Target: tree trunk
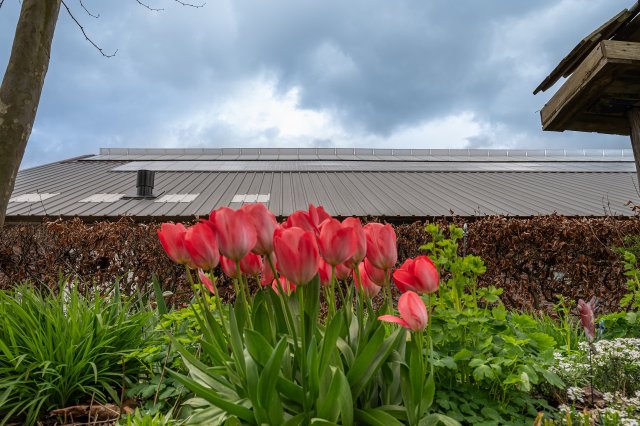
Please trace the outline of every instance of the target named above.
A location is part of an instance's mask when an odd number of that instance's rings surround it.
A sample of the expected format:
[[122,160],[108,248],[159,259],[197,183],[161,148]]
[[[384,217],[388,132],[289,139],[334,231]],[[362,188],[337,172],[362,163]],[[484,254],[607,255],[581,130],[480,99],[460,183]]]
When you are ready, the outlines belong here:
[[0,228],[4,223],[7,206],[34,122],[50,58],[51,45],[62,0],[23,0],[20,16],[17,25],[10,58],[0,89]]

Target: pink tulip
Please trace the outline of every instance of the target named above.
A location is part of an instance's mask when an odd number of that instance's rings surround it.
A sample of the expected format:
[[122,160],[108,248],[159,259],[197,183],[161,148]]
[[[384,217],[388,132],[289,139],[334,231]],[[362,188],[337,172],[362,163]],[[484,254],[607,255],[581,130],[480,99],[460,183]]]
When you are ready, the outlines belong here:
[[278,262],[278,271],[296,285],[303,285],[310,281],[317,273],[320,259],[315,236],[312,232],[295,227],[286,229],[276,229],[274,236],[274,249]]
[[366,255],[367,245],[365,232],[363,227],[359,218],[350,217],[345,219],[342,223],[342,225],[352,228],[354,233],[356,250],[350,259],[346,262],[351,269],[355,268],[356,265],[363,261]]
[[360,277],[360,284],[355,273],[353,277],[356,288],[362,288],[367,297],[372,298],[376,296],[380,291],[381,287],[371,280],[365,268],[364,263],[360,263],[358,266],[358,269]]
[[262,258],[254,253],[250,252],[244,257],[240,261],[240,268],[243,274],[251,276],[257,276],[261,272],[262,268]]
[[306,231],[310,231],[316,233],[317,229],[313,224],[310,219],[308,213],[304,211],[297,211],[292,213],[282,225],[283,228],[294,228],[292,227],[300,228]]
[[198,269],[198,275],[201,283],[208,289],[210,293],[215,294],[213,281],[212,280],[202,269]]
[[222,255],[232,260],[237,261],[241,259],[255,247],[257,239],[256,230],[248,214],[242,210],[234,210],[224,207],[211,212],[209,220],[213,225],[217,236],[217,240],[220,251]]
[[163,223],[157,233],[161,243],[166,253],[175,263],[193,266],[193,263],[190,255],[185,246],[185,237],[188,230],[181,224]]
[[322,257],[319,262],[319,266],[318,271],[320,282],[322,286],[328,286],[331,284],[332,266],[325,261]]
[[331,215],[326,212],[322,206],[317,207],[312,204],[309,204],[309,216],[312,222],[316,228],[320,227],[325,220],[331,219]]
[[317,207],[310,203],[308,211],[297,211],[290,215],[287,220],[283,225],[284,228],[298,227],[307,231],[312,231],[317,235],[319,234],[320,226],[324,221],[332,217],[325,211],[323,207]]
[[[253,253],[249,253],[240,260],[240,269],[243,274],[248,275],[258,275],[262,269],[262,262],[261,257]],[[226,257],[222,256],[220,258],[220,264],[224,273],[231,278],[237,278],[238,276],[236,265],[236,262]]]
[[386,284],[388,275],[386,271],[375,267],[371,263],[368,258],[365,258],[362,264],[368,275],[371,280],[376,284],[380,286],[384,286]]
[[323,222],[318,239],[318,244],[320,252],[322,256],[328,264],[335,266],[345,262],[351,258],[355,252],[356,248],[356,241],[353,227],[345,226],[335,219],[331,218]]
[[583,299],[579,299],[578,304],[581,319],[581,323],[584,329],[587,338],[589,342],[593,341],[595,337],[595,325],[593,307],[595,303],[595,298],[593,297],[589,303],[585,302]]
[[346,264],[340,264],[336,266],[336,278],[341,281],[346,281],[349,277],[353,271],[351,267]]
[[[279,281],[281,287],[286,294],[289,295],[296,289],[296,285],[285,278],[284,277],[280,277]],[[275,293],[279,295],[278,282],[274,279],[271,285]]]
[[[265,258],[262,263],[261,275],[260,284],[264,286],[272,285],[271,284],[275,278],[271,266],[266,258]],[[275,256],[272,252],[271,256],[274,266],[276,263]]]
[[185,235],[184,242],[186,248],[195,266],[198,268],[209,271],[214,269],[218,264],[220,255],[218,249],[216,236],[210,225],[200,222],[188,228]]
[[395,270],[393,274],[393,279],[398,289],[403,293],[410,290],[419,293],[432,293],[438,291],[439,281],[439,276],[438,271],[434,263],[426,256],[419,256],[414,259],[407,259],[400,268]]
[[252,251],[257,254],[262,255],[266,255],[273,252],[273,234],[278,225],[275,215],[262,203],[258,203],[256,204],[245,204],[239,209],[246,212],[255,228],[257,237],[257,241],[255,246]]
[[223,272],[226,275],[230,278],[235,279],[238,277],[237,267],[236,266],[236,262],[224,256],[220,256],[220,265]]
[[408,329],[415,331],[421,331],[426,328],[428,321],[428,316],[426,307],[419,295],[411,291],[408,291],[401,295],[398,301],[398,310],[400,314],[400,318],[392,315],[383,315],[377,318],[380,320],[388,322],[397,323]]
[[389,224],[383,225],[379,223],[368,223],[364,228],[366,238],[367,252],[366,256],[374,266],[380,269],[387,270],[393,267],[397,261],[397,256],[396,235],[393,227]]

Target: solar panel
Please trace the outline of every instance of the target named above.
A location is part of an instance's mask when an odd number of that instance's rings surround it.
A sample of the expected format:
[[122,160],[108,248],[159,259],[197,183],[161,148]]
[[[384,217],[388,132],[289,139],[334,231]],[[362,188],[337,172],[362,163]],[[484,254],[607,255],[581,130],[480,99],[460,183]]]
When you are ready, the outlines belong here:
[[331,160],[324,161],[134,161],[115,167],[110,171],[121,172],[128,172],[140,170],[151,170],[161,172],[319,172],[341,172],[345,171],[362,172],[389,172],[393,171],[402,172],[445,172],[454,171],[463,172],[486,171],[500,172],[515,171],[566,172],[635,172],[635,162],[533,162],[488,162],[484,161],[452,162],[345,161]]

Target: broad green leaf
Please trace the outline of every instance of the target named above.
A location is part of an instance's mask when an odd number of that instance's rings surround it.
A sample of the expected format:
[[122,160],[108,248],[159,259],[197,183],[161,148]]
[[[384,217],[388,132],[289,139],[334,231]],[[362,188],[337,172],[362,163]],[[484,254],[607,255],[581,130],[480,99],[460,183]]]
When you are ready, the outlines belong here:
[[269,416],[271,424],[280,424],[284,423],[284,414],[278,392],[276,390],[277,381],[280,371],[280,367],[287,343],[286,339],[282,338],[278,343],[262,372],[258,384],[258,398],[262,401],[267,402],[268,406]]
[[156,305],[159,314],[162,316],[168,313],[168,309],[165,302],[163,292],[161,288],[160,283],[157,277],[154,272],[152,275],[152,283],[155,297]]
[[170,375],[179,382],[198,396],[206,400],[212,404],[224,410],[228,413],[237,417],[251,424],[255,424],[253,413],[250,409],[229,400],[221,397],[214,391],[201,385],[192,379],[171,370],[167,370]]
[[342,425],[353,424],[353,400],[348,382],[342,370],[337,367],[334,372],[330,387],[325,395],[321,395],[318,400],[317,409],[318,416],[322,418],[336,423],[340,415]]
[[403,424],[391,415],[383,410],[377,409],[367,408],[369,409],[355,409],[355,419],[360,423],[372,426],[403,426]]
[[433,371],[429,376],[425,384],[424,383],[424,388],[422,396],[422,403],[421,408],[422,412],[421,415],[427,411],[433,403],[434,398],[435,394],[435,383],[433,375]]
[[261,334],[253,330],[247,329],[245,332],[245,342],[247,350],[252,357],[260,366],[264,367],[268,361],[273,351],[273,347],[269,343]]
[[[246,369],[243,350],[242,337],[242,332],[236,318],[236,313],[234,309],[229,309],[230,341],[233,352],[233,358],[239,372],[243,377],[246,373]],[[237,301],[235,305],[244,304],[243,302]]]
[[384,327],[380,326],[362,350],[357,356],[347,375],[347,378],[352,388],[353,397],[357,398],[361,392],[373,375],[377,371],[384,360],[389,356],[391,352],[397,345],[400,339],[405,337],[405,328],[398,328],[386,339],[384,339]]
[[461,426],[461,424],[456,420],[452,418],[442,414],[435,413],[429,415],[425,417],[419,422],[419,426],[436,426],[440,425],[449,426]]
[[495,375],[492,369],[487,365],[481,365],[476,368],[475,368],[473,372],[473,376],[476,381],[482,381],[485,377],[488,379],[492,379],[496,376]]
[[338,313],[332,318],[331,322],[327,326],[322,341],[322,345],[318,375],[322,377],[325,373],[328,366],[331,361],[332,356],[336,348],[336,344],[343,325],[343,316]]

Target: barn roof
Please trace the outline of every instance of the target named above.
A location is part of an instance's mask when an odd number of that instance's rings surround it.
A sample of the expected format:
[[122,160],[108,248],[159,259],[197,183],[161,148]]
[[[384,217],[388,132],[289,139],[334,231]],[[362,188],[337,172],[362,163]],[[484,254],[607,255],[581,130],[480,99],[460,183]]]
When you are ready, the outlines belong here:
[[[19,172],[7,213],[7,222],[38,220],[44,216],[57,217],[103,218],[129,216],[139,219],[181,219],[207,215],[212,209],[224,206],[235,208],[250,202],[264,202],[277,216],[285,216],[312,203],[324,206],[331,214],[339,216],[381,216],[391,219],[404,219],[459,215],[464,216],[500,215],[527,216],[556,213],[575,216],[632,215],[625,202],[638,199],[635,184],[635,167],[631,150],[499,150],[290,148],[210,149],[132,149],[106,148],[100,153],[39,166]],[[136,171],[142,169],[155,171],[154,198],[136,198]]]

